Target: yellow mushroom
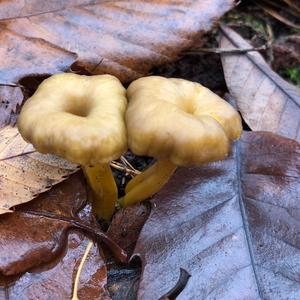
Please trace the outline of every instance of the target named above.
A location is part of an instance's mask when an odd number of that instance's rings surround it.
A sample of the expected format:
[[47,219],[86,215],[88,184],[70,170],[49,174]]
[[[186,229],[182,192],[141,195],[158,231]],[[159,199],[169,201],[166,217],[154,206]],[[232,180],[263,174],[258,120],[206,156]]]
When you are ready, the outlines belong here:
[[241,118],[232,106],[208,89],[197,83],[181,79],[170,78],[170,79],[157,76],[149,76],[137,80],[131,83],[127,90],[128,105],[126,115],[126,120],[129,148],[137,155],[151,156],[159,159],[152,166],[129,182],[125,190],[125,196],[120,199],[120,205],[125,206],[144,200],[160,190],[169,179],[178,166],[197,166],[210,162],[224,159],[228,154],[231,141],[239,138],[242,131]]
[[84,76],[67,73],[51,76],[42,83],[32,97],[26,101],[18,119],[18,128],[23,138],[34,146],[40,153],[51,153],[62,157],[72,162],[81,164],[84,172],[93,192],[94,198],[94,210],[98,216],[107,220],[111,218],[114,211],[117,197],[117,188],[109,164],[111,160],[119,158],[127,149],[126,127],[124,121],[124,116],[127,104],[125,89],[117,78],[110,75]]

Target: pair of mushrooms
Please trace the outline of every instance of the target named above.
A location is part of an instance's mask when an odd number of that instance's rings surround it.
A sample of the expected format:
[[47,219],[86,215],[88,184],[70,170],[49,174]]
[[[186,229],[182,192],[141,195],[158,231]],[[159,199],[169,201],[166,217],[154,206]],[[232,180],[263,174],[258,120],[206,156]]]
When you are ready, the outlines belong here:
[[109,165],[110,161],[118,158],[129,148],[137,155],[144,155],[158,158],[153,165],[130,181],[126,187],[124,197],[118,201],[124,207],[143,200],[155,194],[168,180],[178,166],[200,165],[225,158],[229,151],[230,141],[240,138],[242,130],[240,116],[228,103],[200,84],[180,79],[151,76],[138,79],[131,83],[127,91],[116,77],[109,75],[83,76],[65,73],[54,75],[44,81],[33,95],[24,105],[18,120],[18,128],[24,139],[31,143],[40,153],[50,153],[63,157],[72,162],[80,164],[93,192],[93,205],[95,213],[100,217],[109,220],[113,214],[118,195],[115,181]]

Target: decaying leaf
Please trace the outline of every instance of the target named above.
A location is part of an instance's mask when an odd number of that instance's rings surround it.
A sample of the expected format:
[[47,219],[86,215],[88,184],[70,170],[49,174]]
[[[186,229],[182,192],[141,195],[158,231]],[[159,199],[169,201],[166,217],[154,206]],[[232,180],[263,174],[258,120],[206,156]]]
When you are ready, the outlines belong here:
[[143,228],[134,253],[142,258],[143,272],[138,295],[139,299],[158,299],[172,288],[177,282],[181,267],[191,275],[186,286],[176,299],[296,299],[300,298],[299,264],[300,254],[300,241],[299,237],[300,221],[300,144],[296,141],[268,133],[252,133],[245,133],[234,149],[232,155],[226,160],[198,168],[180,168],[165,187],[151,201],[153,208],[149,217]]
[[285,71],[290,68],[294,69],[299,68],[300,64],[300,34],[295,34],[291,35],[285,36],[279,39],[273,44],[273,48],[274,60],[272,63],[272,67],[275,71],[280,72]]
[[294,28],[299,29],[300,29],[300,4],[299,0],[278,0],[274,1],[270,0],[255,0],[255,3],[259,6],[267,13],[278,20],[287,25]]
[[5,85],[3,86],[0,85],[0,128],[5,124],[9,124],[11,119],[11,114],[12,112],[16,112],[17,106],[20,105],[23,101],[23,96],[22,91],[20,87],[10,86]]
[[[0,299],[48,299],[48,297],[54,300],[71,299],[74,281],[75,276],[81,259],[84,253],[89,239],[81,233],[77,232],[71,232],[68,237],[68,243],[65,251],[51,263],[47,266],[43,266],[31,270],[22,275],[14,281],[10,279],[9,284],[2,279],[2,284],[0,283]],[[106,300],[111,299],[106,289],[107,277],[107,272],[105,264],[100,255],[98,247],[94,245],[88,256],[81,273],[78,291],[78,298],[94,300],[101,299]],[[1,292],[4,296],[1,297]]]
[[43,266],[48,263],[53,262],[65,247],[69,229],[78,229],[95,238],[102,238],[105,243],[111,247],[111,251],[116,254],[118,259],[124,260],[124,253],[107,237],[103,234],[95,220],[91,210],[91,205],[87,203],[86,186],[82,174],[78,173],[72,176],[66,181],[57,185],[47,193],[42,194],[36,199],[30,202],[18,206],[13,214],[6,214],[1,216],[0,221],[0,274],[5,275],[16,275],[38,266]]
[[[16,84],[22,77],[37,75],[51,74],[68,70],[80,70],[87,74],[95,74],[110,73],[127,82],[146,74],[154,66],[176,59],[181,51],[188,48],[200,37],[202,33],[210,29],[217,19],[234,6],[234,0],[156,0],[152,1],[132,0],[109,1],[95,0],[42,1],[32,0],[24,2],[14,1],[0,1],[0,104],[3,99],[3,93],[4,85]],[[0,118],[0,126],[7,120],[6,114],[10,113],[13,108],[8,106]],[[11,99],[11,103],[19,103],[23,99]]]
[[15,127],[6,126],[0,130],[0,213],[11,212],[10,208],[16,205],[30,201],[39,194],[48,190],[54,185],[60,182],[66,178],[71,174],[78,170],[78,166],[70,163],[65,160],[52,155],[46,155],[35,152],[32,146],[25,142]]
[[129,255],[133,252],[134,248],[140,232],[143,226],[149,215],[150,209],[148,205],[144,203],[140,203],[123,209],[118,211],[114,216],[106,234],[110,237]]
[[[229,90],[236,100],[239,109],[244,119],[251,129],[269,131],[300,141],[300,89],[290,84],[284,80],[270,68],[260,54],[256,52],[249,52],[245,54],[222,54],[222,61],[226,82]],[[222,35],[220,43],[220,48],[248,48],[252,46],[235,32],[226,26],[221,28]]]
[[[18,206],[13,214],[7,214],[0,217],[0,273],[6,275],[14,275],[22,273],[32,268],[53,260],[64,248],[67,237],[67,230],[71,227],[70,223],[61,220],[60,217],[73,217],[78,215],[80,219],[87,223],[94,224],[90,214],[90,208],[88,205],[85,210],[80,210],[86,203],[86,190],[84,182],[82,178],[79,174],[75,174],[66,181],[56,186],[48,192],[41,195],[36,199],[29,203]],[[50,212],[53,213],[58,217],[51,219],[43,215]]]

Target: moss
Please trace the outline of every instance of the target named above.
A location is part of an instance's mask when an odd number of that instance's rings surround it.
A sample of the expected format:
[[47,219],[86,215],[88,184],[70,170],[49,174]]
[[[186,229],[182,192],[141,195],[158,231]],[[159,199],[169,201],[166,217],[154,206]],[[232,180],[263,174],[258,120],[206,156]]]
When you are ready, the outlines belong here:
[[291,81],[298,86],[300,86],[300,68],[298,67],[290,67],[283,70],[283,74]]

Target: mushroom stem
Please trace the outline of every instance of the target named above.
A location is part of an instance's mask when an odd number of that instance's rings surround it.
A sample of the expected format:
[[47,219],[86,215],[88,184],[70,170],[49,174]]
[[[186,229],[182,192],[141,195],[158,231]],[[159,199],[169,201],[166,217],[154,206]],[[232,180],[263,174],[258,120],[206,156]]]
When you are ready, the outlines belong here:
[[125,189],[125,196],[119,200],[120,205],[123,207],[142,201],[150,197],[156,193],[167,183],[169,179],[177,168],[173,163],[166,159],[160,159],[149,168],[145,171],[133,178],[127,185]]
[[87,179],[88,183],[92,190],[93,194],[93,211],[98,217],[106,220],[110,220],[114,212],[117,199],[118,192],[116,184],[109,164],[100,164],[92,166],[83,166],[82,168]]

